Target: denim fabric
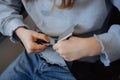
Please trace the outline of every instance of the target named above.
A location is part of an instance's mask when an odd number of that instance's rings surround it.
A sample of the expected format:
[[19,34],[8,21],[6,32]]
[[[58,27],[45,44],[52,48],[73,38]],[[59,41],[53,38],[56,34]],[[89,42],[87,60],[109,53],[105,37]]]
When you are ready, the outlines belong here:
[[6,69],[7,70],[3,72],[0,77],[0,80],[75,80],[75,79],[69,70],[67,66],[60,66],[53,64],[46,63],[46,61],[45,60],[41,58],[39,54],[29,54],[29,55],[24,51],[10,66]]
[[46,50],[42,51],[44,52],[39,53],[41,57],[45,59],[47,63],[60,65],[61,66],[66,66],[66,64],[63,58],[64,57],[61,57],[55,50],[54,51],[52,47],[47,47]]

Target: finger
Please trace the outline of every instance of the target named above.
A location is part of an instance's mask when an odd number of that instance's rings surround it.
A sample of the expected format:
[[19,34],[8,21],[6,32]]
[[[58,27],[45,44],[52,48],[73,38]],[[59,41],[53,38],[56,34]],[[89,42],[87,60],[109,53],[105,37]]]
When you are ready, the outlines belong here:
[[35,53],[39,53],[43,51],[44,50],[39,50],[41,49],[38,50],[26,51],[30,54]]
[[45,50],[34,50],[34,53],[37,54]]
[[62,49],[57,49],[56,52],[61,56],[65,56],[66,54],[64,50]]
[[35,43],[33,43],[31,48],[28,49],[29,54],[30,53],[35,52],[37,51],[38,52],[44,51],[47,46],[45,45],[40,45],[39,43],[39,45]]
[[34,42],[33,46],[35,50],[43,50],[48,46],[44,45],[43,45],[35,43]]
[[58,48],[62,47],[62,45],[64,41],[58,41],[57,43],[53,45],[53,49],[57,50]]
[[49,43],[50,41],[49,37],[47,35],[39,33],[36,32],[34,35],[34,37],[41,39]]
[[59,44],[57,42],[54,46],[53,44],[53,49],[57,51],[59,47]]
[[71,57],[66,55],[62,55],[63,58],[67,61],[73,61]]

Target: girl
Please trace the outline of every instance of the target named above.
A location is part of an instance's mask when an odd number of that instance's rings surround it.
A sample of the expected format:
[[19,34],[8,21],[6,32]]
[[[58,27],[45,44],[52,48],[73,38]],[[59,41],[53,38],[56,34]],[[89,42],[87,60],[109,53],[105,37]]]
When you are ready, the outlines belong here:
[[[96,61],[99,57],[105,66],[107,66],[113,61],[117,60],[120,56],[119,51],[120,53],[120,39],[119,35],[120,29],[119,25],[114,25],[110,28],[108,32],[99,34],[100,35],[95,35],[96,33],[92,36],[84,38],[83,39],[80,35],[97,30],[102,28],[104,22],[112,6],[109,1],[101,0],[1,0],[0,3],[0,31],[3,34],[11,37],[11,40],[15,42],[20,41],[22,42],[26,50],[27,51],[23,51],[20,55],[3,73],[0,78],[2,80],[75,80],[74,76],[72,75],[67,66],[64,60],[69,61],[80,60],[84,58],[91,57],[93,59],[88,61]],[[36,25],[37,27],[37,32],[32,30],[29,30],[29,26],[25,25],[23,21],[22,15],[20,15],[22,5],[22,3],[28,14],[32,19]],[[73,36],[69,37],[69,39],[57,42],[57,43],[52,46],[54,47],[48,46],[46,46],[52,42],[51,40],[55,40],[71,26],[75,28],[74,29]],[[120,9],[119,5],[120,1],[118,0],[112,0],[113,4]],[[45,44],[37,44],[38,40],[41,40],[45,42]],[[79,36],[74,36],[74,35],[78,35]]]

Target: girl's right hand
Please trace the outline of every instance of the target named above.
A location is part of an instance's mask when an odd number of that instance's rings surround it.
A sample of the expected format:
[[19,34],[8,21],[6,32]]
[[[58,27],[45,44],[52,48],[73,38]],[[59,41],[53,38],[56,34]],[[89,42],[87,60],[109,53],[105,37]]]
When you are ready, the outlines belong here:
[[39,44],[35,42],[39,39],[46,41],[48,43],[50,43],[50,39],[48,38],[49,37],[44,34],[40,33],[30,30],[26,29],[22,27],[20,27],[16,29],[15,32],[18,37],[19,37],[22,42],[28,53],[35,53],[42,52],[44,49],[45,51],[45,49],[47,46],[43,44]]

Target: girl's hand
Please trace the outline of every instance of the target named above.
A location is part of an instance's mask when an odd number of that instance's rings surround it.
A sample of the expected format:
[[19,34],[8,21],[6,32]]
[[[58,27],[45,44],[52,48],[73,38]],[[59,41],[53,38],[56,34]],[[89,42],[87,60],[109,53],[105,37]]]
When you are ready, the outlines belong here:
[[42,44],[38,44],[35,42],[39,39],[41,39],[47,42],[48,44],[50,41],[50,40],[46,35],[30,30],[26,29],[22,27],[19,27],[19,28],[15,30],[16,35],[18,36],[24,45],[28,53],[37,53],[43,51],[46,47],[46,45]]
[[61,41],[57,43],[53,46],[53,49],[57,51],[55,52],[57,52],[67,61],[71,61],[76,60],[82,58],[93,56],[98,55],[100,55],[101,51],[101,45],[99,43],[94,37],[86,38],[71,37],[67,40]]

